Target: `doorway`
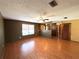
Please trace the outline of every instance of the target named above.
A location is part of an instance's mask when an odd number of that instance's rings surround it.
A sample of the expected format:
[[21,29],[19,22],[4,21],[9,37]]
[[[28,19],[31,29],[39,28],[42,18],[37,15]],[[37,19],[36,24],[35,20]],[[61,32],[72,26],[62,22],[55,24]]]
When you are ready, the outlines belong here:
[[60,25],[60,35],[61,39],[66,40],[71,40],[71,23],[64,23]]

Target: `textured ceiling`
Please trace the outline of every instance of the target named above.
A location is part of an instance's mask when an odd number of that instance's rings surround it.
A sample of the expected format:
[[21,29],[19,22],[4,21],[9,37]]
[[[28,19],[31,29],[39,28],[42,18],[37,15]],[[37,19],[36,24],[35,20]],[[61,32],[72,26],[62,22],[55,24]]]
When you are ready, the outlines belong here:
[[42,16],[44,18],[51,18],[53,22],[54,21],[58,21],[62,19],[63,19],[64,16],[67,16],[69,20],[70,19],[79,19],[79,0],[56,0],[58,4],[57,6],[52,8],[48,3],[53,0],[0,0],[0,11],[4,17],[14,19],[25,21],[37,22],[40,16]]

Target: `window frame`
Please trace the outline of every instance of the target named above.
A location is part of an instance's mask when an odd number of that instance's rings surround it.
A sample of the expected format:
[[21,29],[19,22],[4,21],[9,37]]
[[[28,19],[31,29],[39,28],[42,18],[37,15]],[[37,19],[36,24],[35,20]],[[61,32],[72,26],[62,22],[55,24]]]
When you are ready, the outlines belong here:
[[[24,24],[26,23],[22,24],[22,29],[21,33],[22,31],[22,36],[34,35],[35,33],[35,25],[33,24]],[[28,29],[27,28],[28,34],[23,34],[23,25],[27,25]],[[33,31],[34,33],[30,34],[32,33],[29,33],[31,29],[30,28],[31,25],[33,25]],[[30,30],[29,31],[29,29],[30,29]]]

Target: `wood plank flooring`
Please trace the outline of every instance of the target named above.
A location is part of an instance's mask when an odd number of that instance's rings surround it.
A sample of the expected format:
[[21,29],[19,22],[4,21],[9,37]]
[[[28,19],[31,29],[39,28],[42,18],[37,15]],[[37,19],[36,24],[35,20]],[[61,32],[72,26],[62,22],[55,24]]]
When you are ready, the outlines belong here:
[[5,52],[4,59],[79,59],[79,43],[69,41],[63,40],[59,39],[61,40],[53,39],[38,37],[33,37],[35,38],[24,39],[26,40],[21,39],[23,40],[18,40],[17,42],[6,44],[5,48]]

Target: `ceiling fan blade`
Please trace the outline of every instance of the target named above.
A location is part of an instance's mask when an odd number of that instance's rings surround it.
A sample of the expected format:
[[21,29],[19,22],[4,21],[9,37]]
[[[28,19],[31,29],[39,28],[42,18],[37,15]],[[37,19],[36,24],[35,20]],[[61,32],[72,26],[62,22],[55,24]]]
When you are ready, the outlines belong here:
[[50,14],[48,15],[45,16],[47,17],[54,17],[56,15]]

